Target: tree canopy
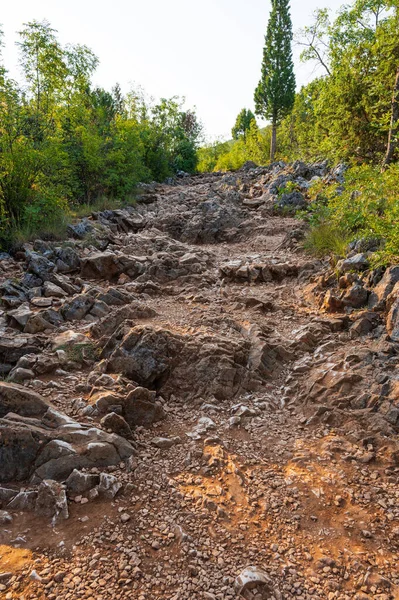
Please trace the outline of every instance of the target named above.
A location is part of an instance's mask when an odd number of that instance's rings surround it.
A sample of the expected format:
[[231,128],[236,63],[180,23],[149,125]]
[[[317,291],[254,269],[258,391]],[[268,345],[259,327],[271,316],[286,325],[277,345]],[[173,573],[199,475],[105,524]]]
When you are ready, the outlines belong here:
[[233,139],[237,139],[241,136],[246,140],[247,133],[250,129],[252,121],[256,121],[255,117],[251,110],[243,108],[238,115],[234,126],[232,129],[232,135]]
[[[118,83],[110,91],[93,87],[91,79],[99,61],[92,51],[84,45],[60,45],[56,32],[47,21],[33,21],[23,26],[18,38],[19,58],[23,79],[20,83],[13,80],[0,60],[0,241],[5,242],[16,229],[39,230],[43,227],[56,227],[65,220],[65,216],[81,204],[92,204],[105,197],[111,200],[125,201],[133,194],[140,181],[162,180],[180,170],[194,172],[197,164],[197,148],[201,133],[201,126],[194,111],[183,109],[183,100],[176,97],[156,102],[145,100],[143,95],[133,90],[124,96]],[[2,36],[0,31],[0,51],[2,46]]]

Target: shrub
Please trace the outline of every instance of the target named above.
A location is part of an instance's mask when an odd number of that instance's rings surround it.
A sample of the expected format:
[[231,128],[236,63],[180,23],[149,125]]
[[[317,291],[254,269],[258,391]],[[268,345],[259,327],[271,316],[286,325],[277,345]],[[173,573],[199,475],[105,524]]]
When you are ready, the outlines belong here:
[[381,249],[375,253],[372,260],[374,264],[384,265],[399,261],[399,210],[398,193],[399,165],[395,164],[382,173],[379,168],[365,165],[349,169],[346,174],[346,179],[343,188],[336,184],[322,187],[320,182],[311,191],[315,197],[308,210],[301,213],[301,217],[308,221],[312,227],[306,243],[308,248],[320,253],[332,251],[341,255],[345,245],[352,241],[363,239],[368,240],[373,239],[381,242]]

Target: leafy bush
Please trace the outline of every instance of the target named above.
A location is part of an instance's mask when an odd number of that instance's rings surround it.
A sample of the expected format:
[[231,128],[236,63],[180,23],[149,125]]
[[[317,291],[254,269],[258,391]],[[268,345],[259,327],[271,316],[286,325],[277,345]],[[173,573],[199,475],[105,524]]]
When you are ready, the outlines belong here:
[[[61,46],[54,31],[46,21],[41,22],[34,21],[25,25],[19,35],[20,65],[25,78],[22,86],[9,78],[0,60],[0,244],[7,247],[14,235],[26,240],[35,235],[63,236],[70,208],[80,204],[85,207],[97,204],[99,198],[107,198],[109,204],[123,202],[134,197],[136,186],[141,181],[162,180],[180,170],[194,172],[197,165],[197,145],[201,135],[201,125],[193,111],[183,110],[183,101],[178,98],[162,99],[157,104],[147,101],[142,94],[132,91],[124,98],[118,85],[110,92],[92,87],[91,78],[99,59],[85,46]],[[2,35],[0,30],[0,51],[2,44]]]
[[311,230],[307,243],[308,248],[313,248],[317,253],[332,252],[341,255],[349,242],[357,240],[380,240],[381,247],[373,258],[374,264],[387,264],[399,261],[399,209],[398,194],[399,164],[394,164],[383,172],[378,168],[365,165],[347,170],[344,188],[336,184],[325,187],[321,194],[319,190],[322,184],[318,183],[313,189],[314,200],[310,205],[308,211],[301,213],[301,217],[310,222]]
[[299,187],[295,182],[291,181],[287,181],[285,185],[280,187],[278,190],[278,197],[280,197],[285,194],[291,193],[299,189]]
[[218,142],[199,149],[198,154],[198,163],[197,170],[200,172],[221,171],[236,170],[240,168],[248,161],[252,161],[260,165],[264,165],[269,162],[270,148],[270,127],[260,131],[254,119],[253,119],[245,136],[240,136],[237,140],[222,142]]

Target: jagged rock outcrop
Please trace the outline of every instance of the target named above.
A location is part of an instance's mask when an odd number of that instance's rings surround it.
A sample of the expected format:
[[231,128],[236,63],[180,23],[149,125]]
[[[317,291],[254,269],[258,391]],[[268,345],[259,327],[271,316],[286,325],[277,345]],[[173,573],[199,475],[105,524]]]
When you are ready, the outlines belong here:
[[0,462],[2,466],[0,473],[0,482],[32,480],[37,481],[48,479],[65,479],[72,471],[84,467],[114,465],[133,454],[134,450],[130,443],[115,434],[108,434],[94,427],[82,425],[58,411],[48,402],[38,394],[19,385],[0,382]]
[[231,397],[244,390],[257,389],[290,354],[289,350],[284,350],[278,342],[262,341],[256,335],[248,336],[247,331],[236,341],[227,338],[202,335],[193,336],[183,335],[163,329],[146,326],[138,326],[131,328],[122,326],[110,339],[103,351],[102,357],[107,359],[108,372],[121,373],[141,385],[150,387],[166,395],[173,393],[189,397],[203,396],[204,398],[212,396],[220,399]]
[[[298,276],[301,266],[297,264],[287,264],[259,263],[255,262],[246,264],[241,261],[231,261],[220,266],[220,272],[221,276],[232,280],[241,281],[267,282],[274,281],[281,281],[285,278]],[[304,271],[308,265],[303,265]]]

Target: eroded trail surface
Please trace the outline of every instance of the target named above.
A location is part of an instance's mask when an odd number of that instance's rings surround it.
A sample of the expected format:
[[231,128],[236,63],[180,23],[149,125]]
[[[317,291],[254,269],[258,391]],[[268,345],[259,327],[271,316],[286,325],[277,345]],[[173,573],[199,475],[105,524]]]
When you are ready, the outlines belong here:
[[[299,244],[304,231],[299,220],[276,214],[276,206],[301,207],[312,177],[340,177],[322,165],[298,165],[245,169],[234,174],[197,176],[169,185],[146,186],[136,208],[100,213],[72,228],[69,243],[38,242],[1,261],[3,309],[0,361],[5,380],[0,386],[0,597],[34,599],[224,600],[242,597],[249,599],[390,600],[399,598],[399,453],[397,443],[398,354],[392,310],[387,333],[386,320],[396,277],[368,271],[367,255],[354,251],[351,266],[342,265],[339,286],[327,263],[305,255]],[[277,195],[289,180],[295,182],[296,191]],[[252,583],[246,579],[248,566],[254,566]]]

